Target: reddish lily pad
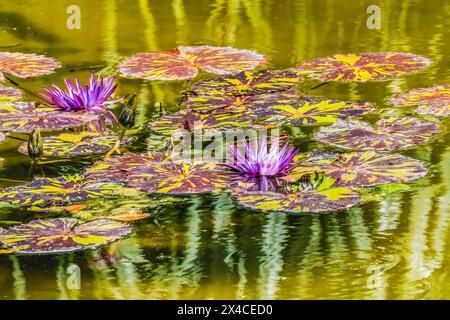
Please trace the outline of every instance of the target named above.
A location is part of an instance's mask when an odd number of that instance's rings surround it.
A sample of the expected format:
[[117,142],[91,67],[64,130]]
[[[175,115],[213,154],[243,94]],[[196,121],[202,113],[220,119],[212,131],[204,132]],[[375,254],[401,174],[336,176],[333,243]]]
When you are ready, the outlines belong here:
[[138,210],[134,210],[127,213],[124,213],[112,215],[108,217],[110,220],[126,222],[136,221],[148,218],[152,215],[150,213]]
[[180,195],[204,193],[209,193],[226,188],[230,181],[230,175],[217,165],[211,162],[203,163],[195,163],[191,164],[183,163],[165,162],[167,163],[156,163],[151,166],[144,166],[132,168],[130,173],[127,178],[128,185],[140,189],[149,193],[161,194]]
[[120,73],[125,76],[150,80],[181,80],[194,78],[198,73],[198,68],[210,73],[221,74],[228,74],[237,73],[244,70],[250,70],[267,62],[264,56],[253,51],[236,49],[228,47],[199,46],[197,47],[181,46],[174,50],[163,51],[147,53],[139,53],[124,60],[119,66]]
[[365,102],[347,102],[332,100],[315,99],[307,98],[302,98],[297,104],[280,104],[263,108],[256,109],[256,115],[260,118],[263,123],[277,125],[286,125],[288,124],[296,126],[305,125],[318,125],[334,123],[339,119],[343,119],[354,116],[359,116],[373,111],[374,108],[372,104]]
[[38,178],[24,185],[6,188],[0,191],[0,203],[3,202],[13,205],[22,206],[41,206],[39,207],[61,205],[88,200],[106,196],[112,194],[118,185],[102,183],[93,183],[88,181],[82,176],[65,176],[56,178]]
[[114,182],[123,183],[126,179],[132,168],[139,166],[152,166],[155,162],[170,161],[170,153],[149,152],[144,154],[126,154],[116,157],[109,158],[109,159],[96,162],[93,166],[87,169],[84,173],[86,179],[95,181]]
[[[118,136],[111,134],[107,134],[96,132],[83,131],[78,133],[64,133],[54,137],[43,137],[43,157],[71,157],[85,155],[103,154],[112,149],[118,139]],[[27,143],[23,143],[19,148],[19,151],[24,154],[28,154]]]
[[374,53],[350,54],[338,54],[330,57],[320,58],[304,62],[292,70],[314,79],[324,81],[357,81],[362,82],[388,80],[406,74],[416,72],[430,65],[431,61],[423,57],[409,53],[389,52],[378,52]]
[[31,102],[21,102],[15,101],[17,102],[12,102],[8,103],[0,104],[0,115],[7,114],[21,113],[28,112],[34,112],[38,110],[37,108],[36,110],[35,104]]
[[258,71],[243,71],[239,73],[226,75],[219,77],[204,80],[198,83],[192,88],[192,92],[196,95],[209,95],[213,93],[223,94],[236,96],[251,95],[288,90],[298,85],[301,79],[297,74],[287,71],[283,72],[268,70],[262,70]]
[[0,82],[4,81],[4,77],[2,73],[3,72],[10,74],[17,77],[24,78],[39,76],[48,74],[53,72],[57,68],[61,67],[61,65],[58,61],[53,58],[47,57],[41,55],[33,54],[28,54],[16,52],[0,52]]
[[428,171],[420,161],[411,158],[396,154],[379,154],[372,151],[367,152],[356,152],[340,154],[332,153],[320,153],[301,160],[297,164],[288,175],[282,178],[289,182],[293,182],[297,181],[304,175],[318,172],[322,172],[338,181],[339,185],[355,187],[365,187],[390,183],[399,183],[408,182],[423,177]]
[[10,103],[16,101],[20,99],[22,95],[20,91],[14,88],[10,87],[5,87],[0,84],[0,105],[7,103]]
[[235,195],[237,203],[245,208],[259,211],[272,212],[299,213],[307,212],[312,213],[345,210],[357,204],[360,199],[359,194],[346,187],[334,187],[335,180],[322,175],[319,180],[309,183],[304,187],[298,191],[291,191],[284,193],[257,191],[242,192]]
[[439,127],[435,124],[427,122],[423,122],[415,118],[393,117],[386,117],[376,122],[374,126],[358,120],[349,120],[347,121],[339,120],[329,127],[322,127],[315,136],[317,140],[340,148],[354,150],[397,150],[417,145],[431,140],[440,132]]
[[220,131],[237,128],[247,128],[252,127],[252,123],[253,117],[249,114],[244,114],[240,113],[238,114],[222,112],[218,112],[213,114],[204,115],[183,110],[183,111],[178,112],[164,116],[161,118],[150,122],[150,128],[156,132],[165,135],[171,135],[179,129],[184,129],[193,132],[196,128],[206,130],[216,130]]
[[430,114],[438,116],[446,116],[450,115],[450,85],[443,84],[445,85],[440,85],[429,88],[423,88],[412,90],[408,93],[402,94],[390,100],[394,106],[399,107],[419,106],[415,111],[419,114]]
[[41,132],[62,130],[67,128],[83,126],[100,118],[96,115],[83,113],[73,113],[56,111],[48,112],[28,111],[30,112],[25,112],[17,113],[15,112],[2,114],[0,118],[0,130],[8,132],[12,131],[20,133],[30,133],[35,127],[39,127]]
[[64,253],[96,248],[116,241],[130,234],[132,230],[128,224],[105,219],[97,220],[82,224],[78,224],[78,220],[74,218],[53,218],[55,219],[36,220],[17,226],[5,229],[0,234],[0,243],[19,254],[47,254]]

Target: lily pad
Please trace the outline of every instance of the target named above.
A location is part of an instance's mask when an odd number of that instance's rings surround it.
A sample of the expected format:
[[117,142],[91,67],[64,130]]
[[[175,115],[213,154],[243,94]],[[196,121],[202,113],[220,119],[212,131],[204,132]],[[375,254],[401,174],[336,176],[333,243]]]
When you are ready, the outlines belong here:
[[354,150],[397,150],[417,145],[432,140],[440,131],[438,125],[427,122],[423,122],[415,118],[399,117],[386,117],[376,122],[374,126],[358,120],[349,120],[347,121],[339,120],[329,127],[323,127],[316,133],[315,138],[320,141],[340,148]]
[[7,103],[10,103],[16,101],[20,99],[22,95],[20,91],[16,89],[11,87],[7,87],[3,86],[0,84],[0,105]]
[[0,120],[0,130],[8,132],[26,133],[30,133],[35,127],[39,127],[41,132],[63,130],[69,128],[82,126],[100,118],[96,115],[83,113],[73,113],[56,111],[50,112],[40,112],[31,111],[27,112],[15,113],[16,112],[1,114]]
[[235,74],[231,74],[204,80],[198,83],[192,88],[192,92],[196,95],[209,95],[213,93],[225,95],[239,96],[260,94],[288,90],[298,85],[301,79],[297,74],[288,71],[282,72],[269,70],[254,71],[245,71]]
[[312,213],[344,210],[356,205],[360,199],[359,194],[355,192],[350,188],[346,187],[333,187],[334,179],[326,178],[325,180],[321,180],[318,185],[298,191],[292,191],[284,193],[257,191],[253,191],[238,193],[235,196],[237,203],[243,207],[253,210],[268,212],[303,213]]
[[130,173],[127,178],[128,185],[150,193],[159,194],[180,195],[204,193],[209,193],[226,188],[230,181],[230,175],[217,165],[211,162],[203,163],[195,163],[191,164],[183,163],[165,162],[167,163],[156,163],[151,166],[144,166],[132,168]]
[[2,72],[4,72],[20,78],[25,78],[39,76],[48,74],[53,72],[57,68],[61,67],[61,65],[58,61],[53,58],[47,57],[41,55],[33,54],[28,54],[16,52],[0,52],[0,82],[5,80]]
[[137,154],[125,154],[117,157],[113,157],[106,160],[99,161],[93,164],[93,166],[85,170],[84,175],[86,179],[94,181],[113,182],[123,183],[126,179],[132,168],[139,166],[152,166],[155,162],[170,161],[170,153],[160,152],[147,152],[149,153]]
[[15,101],[17,102],[12,102],[0,104],[0,115],[7,114],[21,113],[28,112],[34,112],[38,110],[33,102],[23,102]]
[[431,61],[423,57],[409,53],[393,52],[377,52],[373,53],[351,54],[339,54],[332,56],[312,60],[303,62],[297,67],[292,70],[311,78],[323,81],[356,81],[360,82],[388,80],[402,75],[416,72],[430,65]]
[[122,61],[118,68],[121,74],[125,76],[150,80],[181,80],[194,78],[198,73],[199,68],[207,72],[218,74],[230,74],[237,73],[244,70],[250,70],[267,62],[264,56],[253,51],[245,50],[241,50],[229,47],[223,47],[201,46],[194,47],[186,46],[180,46],[173,50],[145,53],[139,53]]
[[171,135],[179,129],[184,129],[192,132],[196,128],[206,130],[215,130],[220,131],[237,128],[248,128],[252,127],[252,123],[253,117],[249,114],[241,113],[237,114],[224,112],[217,112],[213,115],[209,114],[199,114],[184,110],[172,114],[166,115],[154,121],[150,121],[150,129],[162,135]]
[[[89,155],[102,154],[108,152],[115,144],[118,139],[118,136],[111,134],[107,134],[96,132],[83,131],[78,133],[64,133],[54,137],[43,137],[43,157],[60,157],[64,158],[85,155]],[[19,147],[19,151],[24,154],[28,154],[27,147],[27,143],[24,143]]]
[[292,105],[296,104],[300,94],[294,89],[292,90],[275,92],[255,95],[239,96],[229,96],[215,92],[209,95],[190,96],[186,101],[187,107],[198,113],[208,113],[211,117],[217,114],[236,113],[242,114],[248,112],[253,113],[253,110],[258,109],[264,110],[276,107],[282,105]]
[[82,176],[64,176],[55,178],[38,178],[24,185],[6,188],[0,191],[0,203],[3,202],[13,205],[20,206],[38,206],[42,207],[47,206],[61,205],[93,199],[110,195],[119,186],[105,183],[93,183],[88,181]]
[[118,240],[130,234],[132,230],[128,224],[105,219],[90,222],[82,224],[78,224],[78,220],[74,218],[53,218],[55,219],[36,220],[17,226],[5,229],[0,234],[0,242],[6,247],[19,254],[49,254],[64,253],[96,248]]
[[359,116],[373,111],[374,108],[372,104],[365,102],[347,102],[332,100],[326,100],[314,98],[302,98],[297,104],[280,104],[263,108],[258,108],[254,111],[263,123],[277,125],[286,125],[288,124],[296,126],[307,125],[320,125],[333,123],[339,119],[343,119],[354,116]]
[[4,141],[6,139],[6,135],[0,132],[0,142]]
[[367,152],[356,152],[339,154],[335,153],[320,153],[304,159],[298,162],[288,175],[281,178],[289,182],[293,182],[297,181],[306,174],[311,174],[315,172],[322,172],[338,181],[339,185],[355,187],[367,187],[382,184],[408,182],[422,177],[427,173],[427,169],[420,161],[397,154],[379,154],[372,151]]
[[438,116],[446,116],[450,115],[450,85],[443,84],[445,85],[440,85],[429,88],[423,88],[411,90],[407,93],[399,95],[391,100],[394,106],[399,107],[419,106],[415,111],[419,114],[430,114]]

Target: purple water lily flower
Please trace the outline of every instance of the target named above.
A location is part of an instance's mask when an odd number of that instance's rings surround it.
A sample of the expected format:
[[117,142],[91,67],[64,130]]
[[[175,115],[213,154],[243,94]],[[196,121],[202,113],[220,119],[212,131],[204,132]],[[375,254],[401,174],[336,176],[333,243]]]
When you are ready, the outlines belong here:
[[44,90],[49,94],[40,93],[51,105],[67,111],[80,111],[84,110],[89,112],[98,113],[103,113],[108,112],[104,106],[121,100],[108,100],[117,88],[117,84],[114,86],[115,76],[104,78],[99,75],[97,81],[93,72],[88,83],[84,88],[77,77],[74,84],[66,78],[65,83],[67,88],[66,92],[62,90],[53,83],[52,88],[45,87]]
[[231,146],[231,150],[235,158],[233,164],[225,163],[221,164],[233,170],[246,174],[248,176],[280,176],[285,174],[289,171],[291,162],[295,156],[299,151],[292,147],[288,149],[288,142],[279,150],[279,138],[272,138],[271,141],[270,151],[267,150],[267,136],[263,136],[258,140],[253,141],[255,147],[252,147],[250,143],[246,141],[243,142],[244,148],[244,154],[242,154],[236,146]]

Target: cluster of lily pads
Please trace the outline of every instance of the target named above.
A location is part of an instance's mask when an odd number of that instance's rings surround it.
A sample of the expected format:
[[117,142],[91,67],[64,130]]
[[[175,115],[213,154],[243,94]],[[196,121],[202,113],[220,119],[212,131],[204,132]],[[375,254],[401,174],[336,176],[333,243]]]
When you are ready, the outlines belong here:
[[[5,252],[24,254],[46,254],[82,250],[107,244],[131,233],[130,221],[146,218],[151,214],[140,209],[174,201],[173,197],[168,199],[142,198],[142,194],[178,196],[228,191],[238,205],[252,210],[294,213],[311,213],[344,210],[360,202],[359,189],[389,183],[405,183],[422,177],[428,172],[420,161],[398,154],[385,152],[400,150],[430,141],[440,132],[439,125],[412,117],[387,116],[372,124],[362,121],[357,117],[377,111],[376,105],[368,102],[331,100],[305,94],[302,89],[310,80],[351,82],[383,81],[422,70],[432,64],[428,59],[409,53],[372,53],[337,55],[305,62],[285,71],[258,69],[268,62],[266,57],[253,51],[223,47],[201,46],[194,47],[180,46],[173,50],[137,54],[122,61],[117,68],[119,74],[124,77],[163,81],[194,79],[201,71],[218,75],[198,82],[182,93],[183,101],[180,111],[149,120],[148,129],[156,134],[169,137],[180,128],[193,132],[195,121],[201,121],[203,129],[222,131],[235,128],[270,128],[288,126],[320,126],[313,136],[317,141],[338,148],[341,152],[318,151],[303,153],[286,143],[281,147],[282,140],[288,141],[289,137],[268,139],[264,136],[242,141],[243,151],[233,145],[227,146],[235,158],[232,163],[219,163],[208,161],[182,162],[172,160],[170,151],[149,150],[144,153],[123,152],[127,141],[124,132],[134,126],[136,97],[113,97],[116,88],[115,75],[106,78],[92,74],[88,84],[66,80],[66,89],[54,85],[43,89],[37,102],[20,101],[23,94],[20,89],[0,84],[0,142],[17,134],[29,134],[28,140],[19,147],[19,152],[29,155],[33,162],[44,163],[43,159],[106,155],[79,175],[50,178],[37,178],[26,184],[0,190],[0,204],[28,207],[36,214],[65,212],[73,216],[68,218],[40,219],[8,228],[0,228],[0,240]],[[2,52],[0,56],[0,82],[18,85],[11,77],[25,78],[47,74],[62,65],[54,59],[34,54]],[[394,97],[389,101],[396,107],[417,107],[415,113],[447,117],[450,113],[450,85],[441,85],[432,88],[418,89]],[[99,204],[91,201],[123,200],[124,192],[136,192],[119,213],[112,205],[110,215],[95,215],[95,209]],[[122,105],[119,118],[110,110],[109,105]],[[69,128],[78,128],[72,132],[53,133]],[[48,136],[41,137],[41,132],[50,132]]]

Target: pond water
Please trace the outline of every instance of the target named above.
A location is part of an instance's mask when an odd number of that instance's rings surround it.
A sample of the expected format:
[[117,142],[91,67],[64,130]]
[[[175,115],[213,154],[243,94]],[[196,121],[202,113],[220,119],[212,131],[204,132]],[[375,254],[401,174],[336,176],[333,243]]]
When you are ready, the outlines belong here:
[[[427,176],[396,191],[373,199],[344,212],[309,215],[266,214],[238,209],[226,195],[186,197],[183,201],[159,207],[152,218],[134,223],[133,235],[106,250],[47,256],[0,255],[0,299],[314,299],[321,298],[366,299],[450,299],[450,137],[447,133],[450,122],[441,120],[442,133],[434,142],[415,147],[399,153],[421,160],[430,169]],[[170,49],[180,45],[216,45],[255,50],[269,56],[269,68],[286,69],[304,60],[340,53],[383,51],[411,52],[431,59],[434,63],[423,72],[389,81],[373,83],[328,84],[314,91],[315,95],[336,99],[373,102],[386,114],[395,112],[386,105],[386,97],[415,88],[450,82],[449,54],[450,1],[377,0],[381,10],[381,30],[371,30],[366,27],[367,8],[373,1],[315,0],[196,0],[192,1],[174,0],[160,1],[76,0],[81,10],[81,30],[71,30],[66,27],[68,0],[50,1],[1,0],[0,5],[0,43],[3,51],[18,51],[45,54],[59,59],[65,67],[48,76],[33,78],[21,83],[34,92],[50,82],[61,84],[63,78],[77,76],[86,79],[91,71],[78,69],[98,65],[113,68],[122,58],[141,52]],[[186,82],[166,83],[119,79],[119,93],[137,92],[139,101],[138,121],[141,125],[153,116],[155,102],[163,102],[170,111],[177,111],[178,93],[186,87]],[[0,146],[0,187],[12,186],[28,179],[29,159],[16,151],[19,143],[9,141]],[[82,160],[45,166],[43,170],[46,177],[79,172],[95,159]],[[303,151],[330,148],[311,140],[312,129],[290,128],[297,146]],[[0,210],[0,226],[7,227],[18,221],[33,220],[31,212],[16,210]],[[79,290],[67,285],[74,270],[79,270],[81,285]]]

